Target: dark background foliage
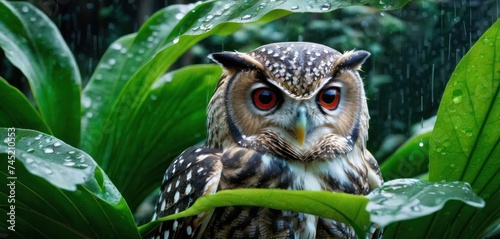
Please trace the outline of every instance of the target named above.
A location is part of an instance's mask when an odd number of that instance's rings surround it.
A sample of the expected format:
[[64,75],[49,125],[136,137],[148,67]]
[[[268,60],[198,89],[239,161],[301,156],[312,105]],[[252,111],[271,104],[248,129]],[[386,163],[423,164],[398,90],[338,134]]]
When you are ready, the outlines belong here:
[[[496,0],[443,0],[441,1],[413,1],[399,10],[383,12],[367,6],[351,7],[324,14],[294,14],[267,24],[244,25],[239,31],[229,36],[216,36],[205,40],[191,49],[172,69],[191,64],[208,62],[206,55],[210,53],[224,50],[245,52],[263,44],[280,41],[307,41],[321,43],[342,51],[353,49],[366,49],[373,55],[364,67],[371,119],[369,147],[381,162],[391,152],[412,134],[412,127],[419,129],[425,119],[435,116],[446,83],[458,62],[477,39],[499,16]],[[85,84],[102,55],[109,45],[120,36],[137,31],[141,24],[157,10],[172,4],[185,4],[191,2],[180,0],[175,1],[97,0],[81,1],[59,0],[31,0],[35,5],[46,13],[57,25],[77,60]],[[29,85],[20,72],[16,69],[0,53],[0,72],[10,83],[29,95]]]

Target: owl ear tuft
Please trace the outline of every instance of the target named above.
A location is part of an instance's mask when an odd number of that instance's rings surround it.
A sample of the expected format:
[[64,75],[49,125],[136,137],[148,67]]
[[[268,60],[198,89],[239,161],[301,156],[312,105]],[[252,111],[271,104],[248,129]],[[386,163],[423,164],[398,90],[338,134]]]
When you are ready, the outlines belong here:
[[225,68],[232,69],[256,69],[258,68],[254,61],[245,54],[229,52],[222,52],[220,53],[213,53],[208,56],[208,58]]
[[337,68],[348,68],[354,70],[360,70],[361,66],[366,60],[370,55],[370,53],[366,51],[362,50],[357,50],[359,51],[350,51],[343,54],[336,62]]

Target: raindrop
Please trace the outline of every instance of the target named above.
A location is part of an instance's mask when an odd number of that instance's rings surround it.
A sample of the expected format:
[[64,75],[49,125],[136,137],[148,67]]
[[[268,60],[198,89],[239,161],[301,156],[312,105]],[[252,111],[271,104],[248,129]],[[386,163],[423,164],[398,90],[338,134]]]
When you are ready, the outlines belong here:
[[3,142],[6,144],[8,144],[10,141],[10,137],[6,137]]
[[111,48],[117,50],[121,50],[123,46],[119,43],[113,43],[115,44],[111,45]]
[[151,101],[152,99],[153,101],[157,99],[157,96],[155,95],[151,95],[150,97]]
[[416,206],[412,206],[411,209],[411,210],[415,212],[419,212],[422,211],[421,207],[418,205],[414,205]]
[[112,65],[116,64],[116,60],[113,58],[112,58],[108,60],[108,62],[111,66]]
[[175,16],[175,17],[177,20],[181,20],[184,16],[186,14],[181,13],[177,13]]
[[40,140],[42,138],[42,134],[40,134],[33,139],[37,140]]
[[87,168],[88,166],[88,164],[80,164],[76,166],[79,166],[77,167],[83,168]]
[[55,147],[57,147],[61,146],[61,143],[60,142],[56,142],[52,145]]
[[28,7],[24,6],[21,8],[21,10],[23,13],[27,13],[29,11]]
[[93,117],[93,113],[91,112],[87,112],[85,115],[86,118],[92,118]]
[[29,148],[26,152],[29,153],[31,153],[35,150],[33,148]]
[[91,98],[89,97],[84,96],[83,98],[82,96],[82,106],[85,108],[89,108],[91,105]]
[[422,138],[421,140],[420,138],[419,147],[423,147],[424,145]]
[[98,74],[93,78],[96,80],[102,80],[103,76],[102,78],[102,74]]
[[299,6],[293,6],[292,5],[291,10],[298,10],[299,8]]
[[36,17],[30,17],[30,21],[33,22],[35,22],[37,20]]
[[321,7],[322,12],[323,11],[327,11],[330,10],[331,5],[329,3],[325,3],[327,4],[323,4]]
[[177,37],[173,39],[173,44],[175,44],[179,42],[180,37]]
[[463,94],[461,90],[459,89],[457,89],[453,91],[453,99],[452,99],[455,104],[457,104],[461,102],[463,98]]
[[204,21],[207,22],[213,19],[215,17],[213,15],[210,15],[206,16],[206,17]]
[[68,154],[74,154],[76,152],[74,151],[69,151]]
[[247,20],[251,18],[252,16],[250,14],[246,14],[248,15],[244,15],[244,16],[240,18],[243,20]]
[[474,136],[473,135],[473,134],[472,130],[468,129],[465,131],[465,135],[468,137]]
[[53,171],[47,168],[44,168],[44,174],[45,172],[48,176],[49,175],[53,174]]
[[64,162],[63,165],[69,167],[75,166],[75,163],[71,161],[66,161],[68,162]]
[[51,154],[55,152],[54,151],[51,147],[48,147],[44,149],[43,152],[47,154]]

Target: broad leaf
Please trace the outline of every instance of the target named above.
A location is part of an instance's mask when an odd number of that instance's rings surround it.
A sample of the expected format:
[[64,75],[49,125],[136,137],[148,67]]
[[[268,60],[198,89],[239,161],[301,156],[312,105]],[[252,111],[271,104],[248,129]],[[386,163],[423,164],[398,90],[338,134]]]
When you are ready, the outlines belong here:
[[[148,194],[158,187],[170,162],[166,160],[175,157],[180,152],[193,144],[202,142],[205,137],[205,132],[206,107],[222,71],[218,65],[194,65],[171,72],[158,79],[151,87],[148,93],[135,112],[129,116],[128,128],[131,129],[121,141],[122,148],[115,154],[116,158],[124,159],[122,163],[114,163],[109,165],[107,172],[115,176],[113,180],[121,189],[124,196],[132,208],[139,204]],[[142,138],[142,143],[136,140]]]
[[13,65],[20,69],[30,83],[31,89],[42,118],[55,136],[74,146],[78,146],[80,141],[80,97],[81,83],[80,74],[75,59],[62,37],[57,28],[48,17],[29,3],[25,3],[0,1],[0,46],[4,51],[7,57]]
[[[343,7],[353,5],[351,1],[323,1],[313,4],[302,1],[246,1],[242,4],[227,0],[203,2],[197,5],[174,5],[161,10],[152,16],[141,28],[135,37],[130,36],[126,44],[123,39],[111,45],[110,53],[114,50],[115,57],[108,54],[100,63],[89,84],[84,91],[84,102],[93,102],[84,109],[83,115],[93,116],[91,119],[85,119],[83,141],[82,148],[95,157],[125,195],[145,196],[136,192],[136,188],[123,188],[125,182],[118,178],[123,171],[108,168],[117,165],[127,165],[129,160],[142,161],[158,161],[165,160],[165,168],[171,158],[139,158],[119,157],[128,153],[127,149],[139,144],[138,130],[131,130],[137,121],[129,120],[145,116],[137,115],[142,104],[147,98],[152,85],[178,58],[192,46],[206,37],[216,34],[228,34],[233,32],[242,24],[254,22],[267,22],[294,12],[327,12]],[[360,4],[370,3],[378,7],[386,9],[400,7],[409,1],[402,0],[383,3],[378,1],[360,2]],[[199,138],[179,137],[176,142],[183,145],[191,145],[197,143]],[[161,173],[146,171],[140,171],[140,174],[153,178],[161,179]],[[173,156],[179,153],[181,149],[162,148]],[[200,118],[189,123],[193,125],[199,125],[204,124],[204,119]],[[93,84],[99,79],[111,82],[111,84]],[[199,134],[203,136],[203,132],[197,132],[193,130],[184,133],[188,135]],[[135,208],[136,202],[141,199],[131,199],[131,207]],[[205,111],[205,107],[199,107],[195,115]],[[166,139],[170,135],[158,135],[158,138]],[[162,120],[166,122],[170,116],[166,114]],[[103,97],[94,101],[95,97]],[[150,148],[157,148],[155,144]]]
[[499,221],[500,215],[500,147],[500,84],[500,20],[497,20],[474,45],[458,64],[446,88],[440,105],[434,130],[430,142],[430,161],[429,180],[434,182],[447,181],[464,181],[469,183],[474,191],[486,201],[486,206],[480,210],[458,203],[448,203],[441,211],[426,218],[408,221],[389,226],[384,234],[388,238],[406,237],[411,238],[481,238],[492,224]]
[[8,181],[1,183],[8,186],[8,190],[0,190],[0,212],[14,221],[1,220],[0,228],[6,228],[0,234],[7,233],[8,237],[31,238],[52,238],[56,235],[60,238],[139,238],[132,215],[125,201],[106,175],[87,154],[51,136],[36,131],[13,128],[0,128],[0,155],[1,159],[0,177]]
[[449,182],[435,183],[413,179],[397,179],[385,183],[382,187],[376,189],[367,196],[370,201],[365,209],[370,213],[372,222],[382,227],[384,227],[393,222],[421,217],[435,212],[441,209],[448,200],[459,200],[471,206],[480,208],[484,207],[485,202],[475,194],[467,183],[457,181]]
[[162,221],[171,220],[182,217],[193,216],[212,209],[216,207],[229,206],[255,206],[272,208],[278,210],[297,211],[321,216],[352,225],[360,238],[364,238],[367,230],[370,224],[369,215],[364,209],[369,200],[364,196],[341,193],[335,193],[323,191],[312,191],[256,189],[236,189],[220,191],[213,195],[201,197],[188,209],[182,212],[165,217],[139,227],[140,234],[145,236],[154,230]]
[[427,132],[422,134],[414,136],[408,140],[404,144],[385,161],[380,166],[381,171],[385,181],[400,178],[409,178],[418,176],[424,174],[428,171],[429,155],[429,140],[432,132]]
[[0,104],[0,127],[23,127],[33,129],[44,132],[50,133],[50,131],[45,123],[42,119],[37,111],[33,107],[25,96],[17,89],[9,84],[0,76],[0,102],[7,102],[9,103]]

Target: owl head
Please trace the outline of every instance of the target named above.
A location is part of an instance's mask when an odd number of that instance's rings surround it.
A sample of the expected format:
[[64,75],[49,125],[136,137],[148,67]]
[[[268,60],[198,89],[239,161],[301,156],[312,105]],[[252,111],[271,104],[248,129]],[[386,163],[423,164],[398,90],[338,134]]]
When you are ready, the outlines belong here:
[[341,53],[324,45],[300,42],[290,42],[265,45],[247,53],[230,52],[214,53],[209,57],[222,66],[224,71],[209,105],[207,125],[208,129],[207,145],[216,148],[225,148],[235,146],[250,147],[263,153],[270,153],[287,159],[300,161],[325,160],[350,152],[356,146],[364,148],[368,133],[368,122],[369,118],[363,84],[358,72],[370,54],[365,51],[350,51]]

